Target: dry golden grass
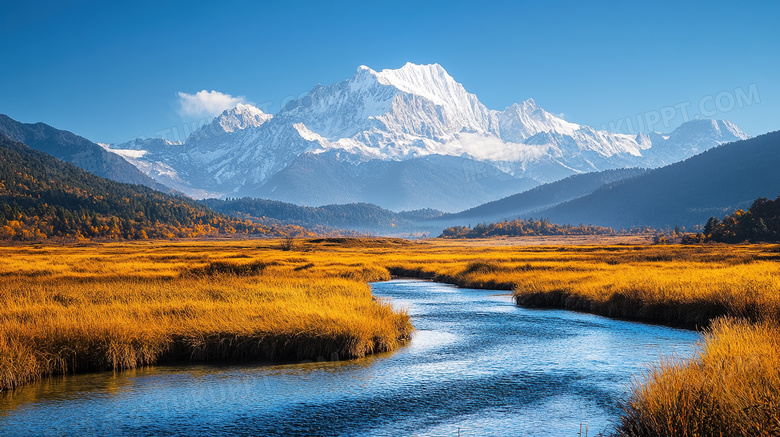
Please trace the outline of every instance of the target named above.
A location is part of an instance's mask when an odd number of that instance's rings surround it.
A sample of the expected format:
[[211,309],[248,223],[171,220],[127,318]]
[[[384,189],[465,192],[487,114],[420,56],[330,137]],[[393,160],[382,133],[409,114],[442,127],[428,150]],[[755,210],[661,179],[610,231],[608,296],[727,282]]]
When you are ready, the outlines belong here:
[[[267,359],[309,359],[319,356],[357,357],[394,348],[411,334],[410,318],[373,299],[365,282],[390,279],[390,275],[433,279],[468,287],[513,290],[519,304],[567,308],[615,317],[691,327],[704,327],[724,316],[734,319],[715,322],[702,355],[690,363],[666,363],[651,373],[646,385],[637,387],[623,419],[622,435],[721,435],[770,435],[777,435],[778,389],[780,330],[775,321],[780,320],[780,247],[767,245],[737,246],[563,245],[508,246],[505,242],[432,241],[422,242],[375,239],[299,239],[290,248],[272,240],[172,243],[122,243],[76,247],[0,247],[0,387],[8,388],[50,374],[99,369],[122,369],[165,361]],[[732,428],[714,427],[728,420]]]
[[703,350],[700,355],[688,362],[670,361],[660,364],[648,373],[646,383],[635,387],[632,397],[626,404],[616,435],[628,437],[663,436],[710,436],[751,437],[780,435],[780,327],[776,321],[763,321],[756,324],[736,319],[719,319],[707,335]]
[[591,246],[476,247],[435,244],[426,250],[404,251],[383,261],[392,274],[433,279],[467,287],[513,290],[518,303],[525,306],[554,307],[589,312],[612,317],[690,327],[703,327],[719,316],[733,316],[756,320],[766,317],[777,318],[780,314],[780,252],[777,246]]
[[332,263],[308,267],[307,261],[266,248],[197,245],[193,246],[117,245],[82,248],[8,248],[0,250],[3,260],[0,271],[0,388],[12,388],[47,375],[109,369],[127,369],[155,363],[179,361],[349,359],[394,349],[412,333],[408,316],[373,298],[366,282],[389,279],[388,271],[367,266]]

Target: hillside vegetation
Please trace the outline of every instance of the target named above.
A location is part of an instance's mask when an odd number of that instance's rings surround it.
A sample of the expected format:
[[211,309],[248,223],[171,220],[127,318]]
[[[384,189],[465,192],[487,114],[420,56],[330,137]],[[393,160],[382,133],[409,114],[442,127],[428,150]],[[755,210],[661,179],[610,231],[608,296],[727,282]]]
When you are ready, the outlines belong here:
[[440,238],[477,238],[500,237],[545,236],[562,235],[615,235],[616,233],[613,229],[604,227],[580,225],[576,226],[570,225],[560,225],[551,223],[546,219],[535,220],[530,218],[525,220],[517,220],[486,224],[479,224],[473,227],[455,226],[443,230]]
[[266,226],[231,218],[213,211],[187,198],[168,195],[141,185],[123,184],[94,175],[75,166],[0,136],[0,240],[39,240],[51,238],[81,239],[90,238],[127,239],[190,237],[213,235],[313,235],[309,231],[293,226]]
[[99,145],[85,138],[64,130],[57,129],[44,123],[22,123],[12,119],[6,115],[0,114],[0,136],[4,136],[13,141],[23,143],[35,150],[45,153],[63,161],[68,162],[99,176],[116,181],[133,184],[141,184],[163,192],[170,192],[169,188],[156,182],[120,156],[105,150]]
[[352,230],[356,232],[389,234],[405,232],[439,231],[430,225],[426,228],[417,225],[414,221],[438,215],[442,213],[431,209],[397,213],[369,203],[358,203],[313,207],[297,205],[279,201],[252,198],[224,199],[207,199],[200,202],[218,212],[260,223],[283,223],[296,225],[322,233],[330,229]]
[[751,242],[780,242],[780,197],[774,200],[760,198],[754,201],[750,208],[746,211],[740,209],[727,216],[721,221],[714,217],[710,218],[706,224],[700,237],[706,241],[730,243]]
[[774,198],[780,194],[780,178],[777,170],[780,166],[780,130],[749,139],[721,145],[683,161],[632,178],[606,185],[591,194],[535,213],[558,223],[582,223],[619,228],[643,227],[664,228],[677,225],[689,228],[705,223],[710,216],[721,217],[738,209],[748,208],[755,199],[761,197]]

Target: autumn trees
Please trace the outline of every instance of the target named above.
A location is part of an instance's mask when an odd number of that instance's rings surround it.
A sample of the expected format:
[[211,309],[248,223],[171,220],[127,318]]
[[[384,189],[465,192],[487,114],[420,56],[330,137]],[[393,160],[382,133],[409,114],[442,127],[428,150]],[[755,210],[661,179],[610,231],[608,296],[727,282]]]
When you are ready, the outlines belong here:
[[712,216],[707,222],[702,233],[703,240],[708,241],[729,243],[752,242],[780,242],[780,197],[774,200],[763,198],[756,199],[747,211],[740,209],[725,217],[722,221]]
[[546,218],[537,220],[530,218],[525,220],[504,221],[490,224],[481,223],[473,227],[456,226],[445,229],[441,234],[440,238],[484,238],[500,236],[537,236],[560,235],[613,235],[617,232],[610,228],[580,224],[576,226],[572,225],[560,225],[552,223]]

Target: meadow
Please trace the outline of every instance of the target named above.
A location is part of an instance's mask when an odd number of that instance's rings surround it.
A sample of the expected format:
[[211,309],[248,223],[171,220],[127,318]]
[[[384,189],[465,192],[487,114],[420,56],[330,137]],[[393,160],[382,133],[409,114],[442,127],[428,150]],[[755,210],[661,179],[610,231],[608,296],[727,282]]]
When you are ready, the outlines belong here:
[[274,361],[329,360],[363,357],[368,354],[393,350],[410,337],[412,330],[408,315],[374,299],[366,282],[389,279],[388,271],[355,264],[323,263],[315,267],[305,259],[269,246],[219,244],[174,245],[154,244],[115,244],[80,247],[7,247],[0,250],[0,386],[4,390],[51,375],[103,370],[120,370],[167,362]]
[[542,244],[522,245],[513,240],[477,241],[436,240],[420,242],[392,239],[342,239],[300,239],[292,243],[274,240],[109,243],[78,246],[11,246],[0,249],[0,388],[8,389],[50,375],[97,370],[119,370],[166,362],[273,361],[353,358],[395,349],[413,334],[408,315],[372,297],[368,282],[399,276],[434,280],[474,288],[512,290],[519,305],[534,307],[555,307],[653,323],[706,330],[702,353],[686,363],[672,358],[653,367],[633,391],[616,432],[626,436],[673,435],[777,435],[780,430],[780,356],[777,351],[780,340],[780,247],[773,245],[703,245],[675,246],[617,243],[601,245],[580,241],[578,245]]

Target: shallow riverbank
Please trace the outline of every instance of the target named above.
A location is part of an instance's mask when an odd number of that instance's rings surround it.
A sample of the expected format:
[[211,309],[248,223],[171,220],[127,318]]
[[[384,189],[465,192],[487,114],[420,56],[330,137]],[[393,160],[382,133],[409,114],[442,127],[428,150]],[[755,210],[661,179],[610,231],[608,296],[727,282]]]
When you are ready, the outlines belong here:
[[[373,283],[373,295],[408,313],[417,330],[412,340],[392,353],[375,355],[355,360],[279,365],[158,366],[118,373],[104,373],[55,378],[28,386],[0,399],[0,434],[12,435],[35,429],[36,435],[85,434],[122,435],[208,434],[213,435],[334,435],[357,436],[394,435],[510,436],[523,435],[546,436],[577,435],[580,423],[589,423],[590,435],[609,426],[619,416],[619,401],[629,393],[631,378],[663,355],[690,356],[700,335],[694,332],[607,319],[587,314],[553,310],[530,310],[517,307],[506,293],[461,288],[433,282],[404,280]],[[88,405],[76,419],[66,411]]]

